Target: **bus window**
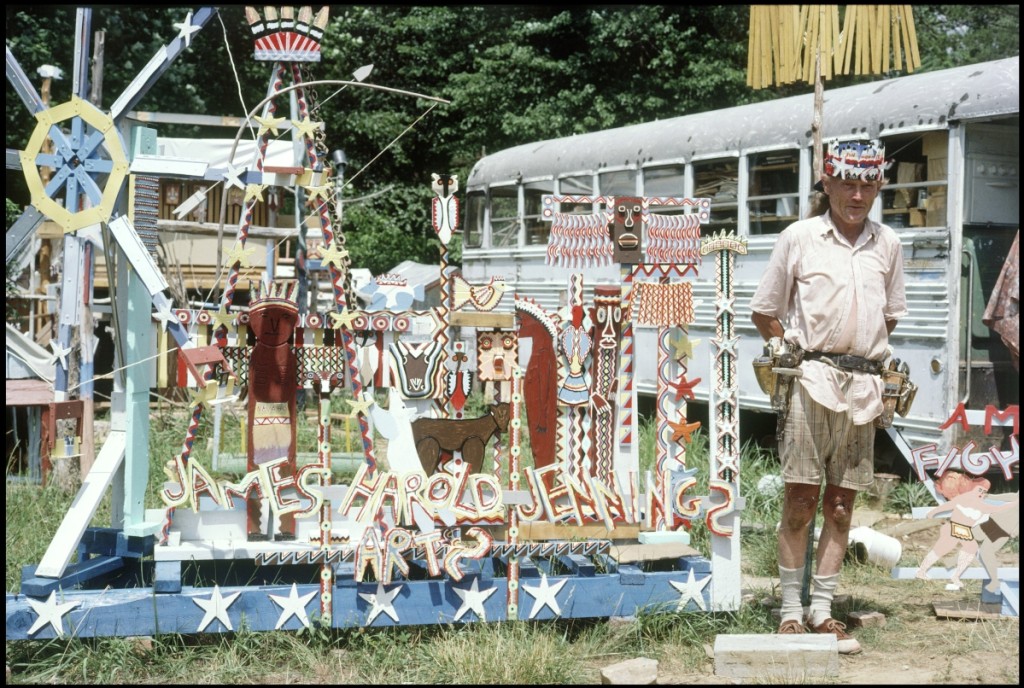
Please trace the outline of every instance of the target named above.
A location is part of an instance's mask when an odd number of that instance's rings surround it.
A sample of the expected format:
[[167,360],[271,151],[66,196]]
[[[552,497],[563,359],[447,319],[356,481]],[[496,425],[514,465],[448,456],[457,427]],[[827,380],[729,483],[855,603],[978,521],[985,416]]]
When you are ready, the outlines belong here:
[[518,208],[518,186],[491,186],[490,191],[490,200],[491,248],[514,247],[518,245],[518,231],[519,227]]
[[650,197],[681,197],[685,195],[684,189],[685,165],[679,164],[645,168],[643,172],[643,195]]
[[629,169],[610,172],[603,172],[598,175],[599,189],[599,194],[603,196],[637,196],[637,174],[636,170]]
[[465,219],[463,225],[463,246],[469,248],[480,248],[482,240],[485,216],[484,212],[485,206],[485,194],[481,191],[468,192],[466,199]]
[[553,180],[543,180],[524,183],[524,218],[526,229],[526,241],[528,245],[546,245],[550,231],[551,222],[543,220],[542,213],[542,195],[555,193]]
[[946,193],[948,172],[946,164],[948,137],[944,130],[922,134],[911,134],[888,137],[884,140],[889,159],[894,163],[886,173],[888,181],[881,191],[882,221],[896,229],[911,227],[946,227]]
[[[584,176],[572,176],[559,178],[558,182],[559,186],[558,191],[558,195],[587,196],[593,195],[593,178],[589,175]],[[592,213],[594,209],[592,204],[582,204],[560,203],[560,212],[567,213],[579,213],[588,214]]]
[[749,167],[748,206],[751,235],[779,233],[798,218],[799,210],[799,183],[798,179],[799,163],[799,152],[794,150],[769,152],[750,155],[748,159]]
[[738,191],[738,159],[730,159],[693,163],[694,185],[694,198],[711,198],[711,211],[710,220],[701,227],[702,235],[720,231],[738,231],[737,195]]

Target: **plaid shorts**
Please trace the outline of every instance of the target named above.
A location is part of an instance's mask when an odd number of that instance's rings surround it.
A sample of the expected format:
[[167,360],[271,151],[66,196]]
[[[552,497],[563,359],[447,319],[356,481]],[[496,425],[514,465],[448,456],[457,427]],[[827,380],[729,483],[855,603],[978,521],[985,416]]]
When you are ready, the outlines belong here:
[[873,458],[875,427],[873,423],[854,425],[848,413],[837,413],[814,401],[800,383],[795,381],[790,400],[790,407],[779,448],[784,482],[821,485],[823,471],[827,484],[858,491],[866,490],[873,482]]

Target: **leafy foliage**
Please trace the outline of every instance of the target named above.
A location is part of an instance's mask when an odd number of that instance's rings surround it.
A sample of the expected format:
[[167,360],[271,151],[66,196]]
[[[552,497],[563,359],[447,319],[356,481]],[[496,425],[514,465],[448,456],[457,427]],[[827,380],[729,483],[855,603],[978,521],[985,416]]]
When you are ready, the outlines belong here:
[[[749,21],[747,6],[591,6],[501,5],[479,6],[333,5],[332,18],[323,40],[323,62],[309,66],[310,79],[347,79],[358,66],[374,64],[371,83],[445,99],[448,105],[367,88],[316,87],[327,151],[343,149],[348,157],[345,197],[373,198],[346,206],[345,228],[354,265],[379,273],[408,258],[436,262],[439,248],[429,225],[429,176],[431,172],[457,174],[464,184],[475,161],[487,153],[524,143],[809,92],[807,83],[754,91],[746,86]],[[252,39],[240,6],[226,6],[194,37],[190,46],[139,104],[137,110],[238,116],[264,98],[270,64],[252,60]],[[1019,54],[1019,7],[1013,6],[930,5],[913,8],[925,71]],[[106,31],[101,105],[107,109],[159,48],[171,39],[189,7],[105,6],[93,10],[92,29]],[[53,63],[64,70],[64,79],[53,83],[52,103],[70,99],[75,7],[39,5],[7,8],[7,44],[32,82],[40,65]],[[7,85],[7,147],[21,150],[35,124]],[[160,125],[160,135],[226,137],[235,133],[181,125]],[[9,174],[8,195],[27,204],[23,181]],[[826,89],[877,78],[852,75],[834,79]],[[451,261],[458,263],[462,247],[453,246]]]

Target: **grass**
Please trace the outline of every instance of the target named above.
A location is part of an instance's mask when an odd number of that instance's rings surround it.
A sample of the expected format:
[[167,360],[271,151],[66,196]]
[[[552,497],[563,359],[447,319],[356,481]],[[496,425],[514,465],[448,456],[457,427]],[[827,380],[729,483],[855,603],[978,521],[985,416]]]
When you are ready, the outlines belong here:
[[[706,677],[710,669],[706,650],[720,633],[766,634],[776,629],[769,607],[756,602],[775,591],[753,590],[752,598],[734,612],[681,612],[652,609],[639,610],[633,621],[619,622],[597,619],[462,624],[374,629],[327,629],[316,626],[299,632],[250,632],[242,626],[235,633],[203,635],[161,635],[151,639],[112,638],[6,642],[6,654],[12,683],[160,683],[559,684],[600,683],[600,667],[641,656],[659,660],[661,674]],[[922,582],[892,581],[886,572],[871,566],[846,566],[843,575],[844,590],[854,591],[847,602],[836,606],[837,617],[844,621],[852,610],[878,609],[889,618],[886,629],[862,629],[856,634],[869,651],[884,651],[894,644],[908,657],[933,650],[940,642],[919,630],[935,620],[929,606],[921,601]],[[764,477],[778,474],[779,466],[774,454],[749,443],[741,449],[740,490],[746,501],[741,539],[743,572],[755,576],[777,576],[776,527],[781,511],[781,492],[757,487]],[[51,487],[8,484],[6,498],[7,538],[7,591],[19,590],[22,565],[39,561],[73,497]],[[962,665],[975,653],[1013,654],[1019,626],[1001,621],[947,625],[941,644],[949,650],[936,660],[948,681],[963,679]],[[162,463],[181,448],[185,411],[179,408],[175,413],[153,414],[151,431],[151,470],[147,506],[157,506]],[[707,435],[698,431],[688,448],[687,465],[698,468],[698,487],[708,485]],[[1016,660],[978,669],[977,679],[1017,684]],[[890,495],[891,509],[901,513],[922,503],[913,488],[901,486]],[[647,421],[640,426],[641,469],[652,467],[655,427]],[[209,465],[212,424],[203,419],[192,456]],[[241,424],[225,411],[224,447],[240,441]],[[707,556],[710,536],[701,520],[691,529],[692,544]],[[93,525],[110,525],[109,495],[95,517]],[[300,434],[300,451],[315,451],[315,436]],[[332,412],[347,412],[344,402],[332,401]],[[789,676],[784,683],[810,683],[802,676]],[[478,404],[466,416],[480,415],[483,406]],[[782,679],[767,677],[762,682],[781,683]]]

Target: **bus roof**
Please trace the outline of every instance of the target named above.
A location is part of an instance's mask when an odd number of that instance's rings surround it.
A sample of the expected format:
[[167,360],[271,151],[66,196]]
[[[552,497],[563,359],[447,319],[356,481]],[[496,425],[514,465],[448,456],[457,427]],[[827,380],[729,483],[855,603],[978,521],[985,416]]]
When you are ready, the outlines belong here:
[[[813,93],[521,145],[483,157],[474,166],[467,183],[467,189],[484,185],[597,169],[642,166],[652,161],[688,160],[715,155],[729,155],[752,149],[801,148],[810,146]],[[909,75],[824,91],[824,137],[875,137],[917,130],[940,128],[951,121],[1012,115],[1019,112],[1019,56],[1005,59],[925,73]]]

